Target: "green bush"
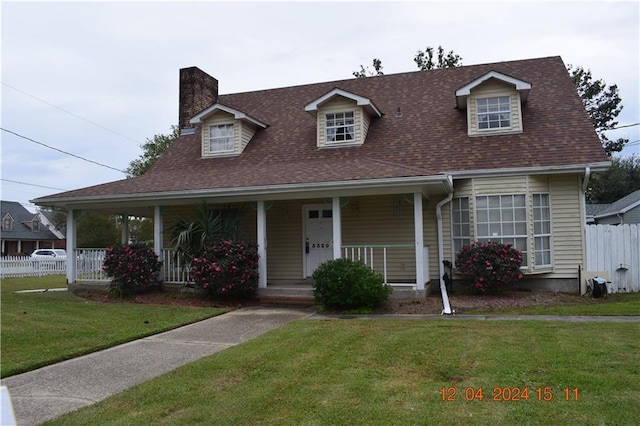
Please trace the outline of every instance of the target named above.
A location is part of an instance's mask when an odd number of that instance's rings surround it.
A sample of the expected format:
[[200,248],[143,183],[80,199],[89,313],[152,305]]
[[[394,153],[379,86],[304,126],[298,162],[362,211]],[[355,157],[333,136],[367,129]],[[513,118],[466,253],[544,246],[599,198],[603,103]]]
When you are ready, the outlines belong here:
[[223,240],[211,246],[200,256],[193,259],[190,265],[190,276],[196,286],[205,290],[213,297],[231,297],[250,298],[256,295],[258,287],[258,263],[257,244],[250,242]]
[[456,266],[461,273],[473,276],[473,288],[477,293],[498,292],[513,288],[518,280],[523,278],[520,268],[522,261],[522,253],[511,245],[491,241],[483,243],[473,242],[471,246],[464,246],[462,250],[458,255],[456,261]]
[[347,259],[342,258],[322,263],[312,274],[314,297],[326,307],[332,309],[369,309],[384,303],[392,292],[391,286],[385,284],[381,274],[376,273],[363,263]]
[[112,280],[108,287],[109,294],[113,296],[123,297],[143,292],[158,284],[158,276],[161,266],[157,256],[152,249],[141,243],[136,243],[127,245],[117,244],[106,249],[105,258],[103,264],[103,270]]

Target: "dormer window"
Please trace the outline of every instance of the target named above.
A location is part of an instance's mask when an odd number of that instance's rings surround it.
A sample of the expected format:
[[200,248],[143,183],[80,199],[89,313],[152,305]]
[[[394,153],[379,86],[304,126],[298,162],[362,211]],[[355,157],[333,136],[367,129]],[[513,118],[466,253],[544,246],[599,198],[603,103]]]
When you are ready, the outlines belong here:
[[32,231],[40,231],[40,223],[38,219],[36,218],[34,218],[32,222]]
[[498,96],[500,97],[476,98],[476,104],[477,122],[478,130],[509,128],[511,127],[511,119],[510,96]]
[[8,216],[4,218],[2,224],[2,229],[5,231],[11,231],[12,229],[13,219],[10,217]]
[[209,152],[213,153],[230,152],[234,151],[234,124],[221,124],[219,125],[211,125],[209,128]]
[[202,157],[204,158],[236,156],[241,154],[252,139],[257,131],[267,128],[267,124],[256,119],[239,110],[217,103],[190,119],[190,124],[202,124],[201,141]]
[[526,82],[495,71],[490,71],[457,90],[456,95],[456,108],[466,110],[467,114],[468,136],[483,136],[519,133],[523,132],[522,110],[531,89],[531,84]]
[[305,105],[305,110],[317,118],[317,148],[336,148],[364,145],[368,130],[373,119],[381,117],[383,115],[370,99],[336,88]]
[[332,113],[326,114],[326,144],[348,141],[355,139],[354,116],[354,112],[340,112],[338,113]]

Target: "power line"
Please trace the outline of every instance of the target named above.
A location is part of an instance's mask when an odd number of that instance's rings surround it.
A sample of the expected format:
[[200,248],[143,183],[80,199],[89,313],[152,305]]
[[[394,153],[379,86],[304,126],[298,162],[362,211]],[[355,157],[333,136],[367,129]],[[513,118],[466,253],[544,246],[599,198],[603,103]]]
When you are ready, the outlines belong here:
[[632,127],[640,125],[640,122],[636,123],[627,125],[620,126],[609,129],[607,130],[613,130],[625,128]]
[[50,149],[54,150],[81,160],[88,162],[107,168],[126,174],[126,172],[122,170],[82,157],[62,150],[48,145],[17,133],[7,129],[0,127],[0,130],[10,133],[18,137],[46,147]]
[[2,82],[2,86],[3,85],[14,90],[32,98],[44,103],[70,115],[74,116],[74,117],[89,123],[124,138],[137,143],[140,144],[140,142],[118,132],[101,125],[97,123],[82,117],[76,114],[66,110],[58,106],[47,101],[30,94],[22,90],[12,86],[6,83]]
[[8,182],[18,184],[31,186],[43,188],[48,189],[59,190],[64,191],[68,191],[67,189],[45,186],[34,184],[16,181],[11,180],[7,179],[0,179],[0,181]]

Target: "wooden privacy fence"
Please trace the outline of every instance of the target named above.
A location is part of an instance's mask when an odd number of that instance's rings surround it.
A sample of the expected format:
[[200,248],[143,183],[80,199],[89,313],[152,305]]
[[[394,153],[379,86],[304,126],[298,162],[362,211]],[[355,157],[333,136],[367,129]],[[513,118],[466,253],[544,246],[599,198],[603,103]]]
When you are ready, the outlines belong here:
[[66,273],[66,259],[33,259],[29,257],[19,256],[0,257],[0,278],[25,277],[32,277],[50,275],[60,275]]
[[586,271],[608,271],[610,283],[609,293],[626,292],[640,292],[640,224],[630,225],[586,225],[586,252],[587,256]]

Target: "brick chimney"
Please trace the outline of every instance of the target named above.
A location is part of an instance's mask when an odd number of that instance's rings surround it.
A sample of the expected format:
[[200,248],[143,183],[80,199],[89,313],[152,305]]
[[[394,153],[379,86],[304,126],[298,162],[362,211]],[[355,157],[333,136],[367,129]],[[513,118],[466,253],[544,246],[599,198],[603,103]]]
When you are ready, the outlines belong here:
[[196,67],[180,68],[179,99],[179,125],[180,129],[194,127],[188,122],[191,118],[217,102],[218,94],[218,80]]

